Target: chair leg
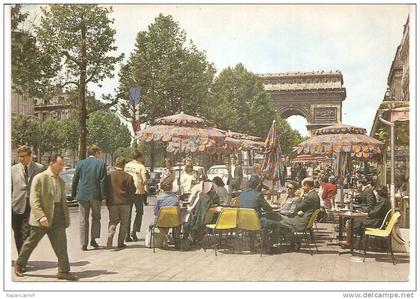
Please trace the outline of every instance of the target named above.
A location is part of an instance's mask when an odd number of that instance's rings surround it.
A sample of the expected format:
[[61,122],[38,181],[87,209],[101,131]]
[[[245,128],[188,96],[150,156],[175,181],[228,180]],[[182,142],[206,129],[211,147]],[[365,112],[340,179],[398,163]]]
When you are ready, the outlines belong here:
[[262,229],[260,232],[261,243],[260,250],[260,257],[262,257],[263,252],[263,248],[265,240],[264,236],[264,232]]
[[153,240],[154,232],[154,226],[151,230],[151,244],[153,251],[153,253],[155,253],[155,249]]
[[304,233],[306,238],[306,242],[310,250],[311,256],[313,255],[313,254],[310,243],[309,242],[309,238],[307,232],[305,231]]
[[310,229],[310,233],[314,243],[315,244],[316,252],[319,253],[316,241],[314,235],[314,233],[312,229]]
[[388,246],[389,250],[391,253],[393,264],[393,265],[397,264],[395,262],[395,260],[392,247],[392,237],[391,233],[388,237]]
[[364,249],[364,253],[363,262],[365,262],[367,247],[368,247],[369,235],[365,235]]

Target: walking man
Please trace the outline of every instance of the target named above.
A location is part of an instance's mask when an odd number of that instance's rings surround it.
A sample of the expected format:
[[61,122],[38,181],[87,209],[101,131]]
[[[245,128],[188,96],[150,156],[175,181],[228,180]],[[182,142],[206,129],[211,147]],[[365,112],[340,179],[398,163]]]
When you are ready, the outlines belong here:
[[108,175],[108,193],[107,204],[109,212],[109,218],[108,235],[107,248],[111,248],[113,239],[116,229],[117,224],[120,223],[118,238],[118,248],[125,248],[124,239],[127,233],[129,216],[130,210],[136,189],[133,178],[130,174],[124,172],[125,160],[123,157],[116,157],[115,170]]
[[29,224],[30,206],[29,200],[30,196],[30,189],[33,179],[36,175],[44,170],[44,165],[32,161],[32,153],[31,148],[25,145],[18,148],[17,151],[20,163],[14,165],[11,169],[12,195],[12,228],[14,232],[14,237],[17,250],[19,254],[24,241],[29,235],[30,228]]
[[228,167],[228,178],[227,182],[229,189],[229,193],[231,193],[240,189],[243,177],[243,172],[242,168],[238,163],[237,158],[236,156],[232,156],[230,165]]
[[23,277],[23,273],[22,268],[26,266],[28,260],[31,254],[46,233],[58,259],[58,270],[57,279],[76,280],[79,278],[71,273],[67,249],[66,229],[70,223],[70,218],[65,193],[65,182],[58,176],[64,167],[64,158],[60,155],[53,155],[49,160],[49,166],[47,170],[35,176],[31,189],[31,193],[30,200],[31,208],[29,223],[32,228],[29,238],[23,244],[22,249],[15,264],[14,272],[19,277]]
[[77,199],[79,203],[80,233],[80,239],[83,251],[86,251],[89,239],[89,219],[90,211],[92,211],[91,240],[90,245],[95,248],[99,247],[95,239],[100,237],[101,223],[100,224],[101,214],[101,201],[106,198],[107,191],[106,180],[106,175],[107,175],[105,162],[99,160],[101,154],[101,150],[97,145],[93,145],[88,148],[88,153],[89,157],[78,162],[74,174],[72,186],[72,194],[73,198],[77,195]]
[[[146,193],[147,189],[147,183],[146,170],[143,159],[143,154],[135,148],[132,153],[133,160],[126,164],[124,171],[128,173],[133,177],[136,188],[136,190],[133,203],[131,206],[129,215],[127,235],[126,238],[126,242],[138,241],[137,232],[140,232],[141,224],[142,224],[143,208],[144,203],[147,197]],[[131,229],[131,220],[133,204],[136,207],[136,214],[132,230]]]

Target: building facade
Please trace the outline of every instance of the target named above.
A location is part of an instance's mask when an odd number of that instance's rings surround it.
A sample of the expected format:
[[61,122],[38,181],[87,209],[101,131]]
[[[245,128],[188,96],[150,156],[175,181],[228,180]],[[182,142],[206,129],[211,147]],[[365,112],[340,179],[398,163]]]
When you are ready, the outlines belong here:
[[340,71],[320,72],[296,72],[268,74],[259,75],[263,82],[265,90],[270,94],[272,98],[278,113],[283,119],[293,115],[299,115],[304,117],[307,121],[307,127],[309,131],[330,125],[341,123],[342,119],[342,103],[346,97],[346,90],[343,86],[343,76]]

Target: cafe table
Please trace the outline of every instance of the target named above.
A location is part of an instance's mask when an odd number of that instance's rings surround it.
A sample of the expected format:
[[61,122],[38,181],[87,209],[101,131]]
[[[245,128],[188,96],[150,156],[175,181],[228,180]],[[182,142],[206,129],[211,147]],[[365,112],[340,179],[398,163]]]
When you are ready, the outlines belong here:
[[346,219],[350,219],[351,230],[350,232],[352,240],[350,246],[350,251],[346,251],[338,253],[341,254],[339,255],[344,254],[351,253],[353,256],[354,250],[354,245],[353,247],[354,241],[353,242],[354,224],[354,219],[361,220],[368,218],[368,214],[366,213],[361,212],[357,211],[336,211],[334,214],[339,217],[339,237],[338,235],[339,240],[342,240],[343,236],[343,232],[344,222]]

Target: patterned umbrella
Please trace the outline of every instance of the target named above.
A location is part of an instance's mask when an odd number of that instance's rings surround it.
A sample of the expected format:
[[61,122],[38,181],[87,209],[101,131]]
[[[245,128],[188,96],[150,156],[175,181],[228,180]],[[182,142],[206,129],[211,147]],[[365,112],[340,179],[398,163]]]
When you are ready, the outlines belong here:
[[179,142],[173,141],[169,142],[167,149],[168,152],[175,153],[184,152],[188,153],[201,152],[207,152],[211,154],[220,153],[228,154],[240,149],[242,145],[242,141],[229,137],[225,137],[223,144],[217,145],[211,138],[207,144],[202,144],[198,143],[191,139],[186,139]]
[[324,162],[329,161],[327,160],[329,159],[324,156],[303,155],[302,155],[299,155],[291,161],[292,163],[305,162]]
[[[182,113],[161,118],[160,118],[155,121],[156,125],[150,126],[141,131],[137,132],[137,138],[138,138],[147,142],[153,141],[174,142],[180,144],[193,144],[193,147],[180,146],[181,149],[190,149],[191,152],[197,151],[199,147],[203,148],[212,144],[218,145],[223,143],[225,139],[225,135],[215,129],[205,126],[209,123],[206,120]],[[196,149],[191,151],[192,147]]]
[[266,139],[264,146],[266,150],[263,164],[262,168],[264,176],[268,179],[272,180],[274,186],[274,181],[280,180],[282,175],[281,172],[281,155],[282,157],[280,143],[278,139],[276,127],[276,123],[274,120]]
[[315,136],[299,144],[294,150],[299,154],[316,154],[347,153],[353,153],[356,158],[371,158],[376,154],[381,154],[383,143],[373,138],[366,135],[366,129],[345,125],[339,124],[337,125],[331,126],[319,129],[314,132]]
[[338,175],[341,188],[340,197],[341,204],[343,204],[343,186],[342,182],[345,170],[352,157],[369,159],[382,152],[383,143],[373,138],[366,135],[366,129],[348,125],[339,124],[315,130],[315,136],[301,143],[294,149],[298,154],[302,153],[307,154],[335,154],[336,164],[336,172]]

